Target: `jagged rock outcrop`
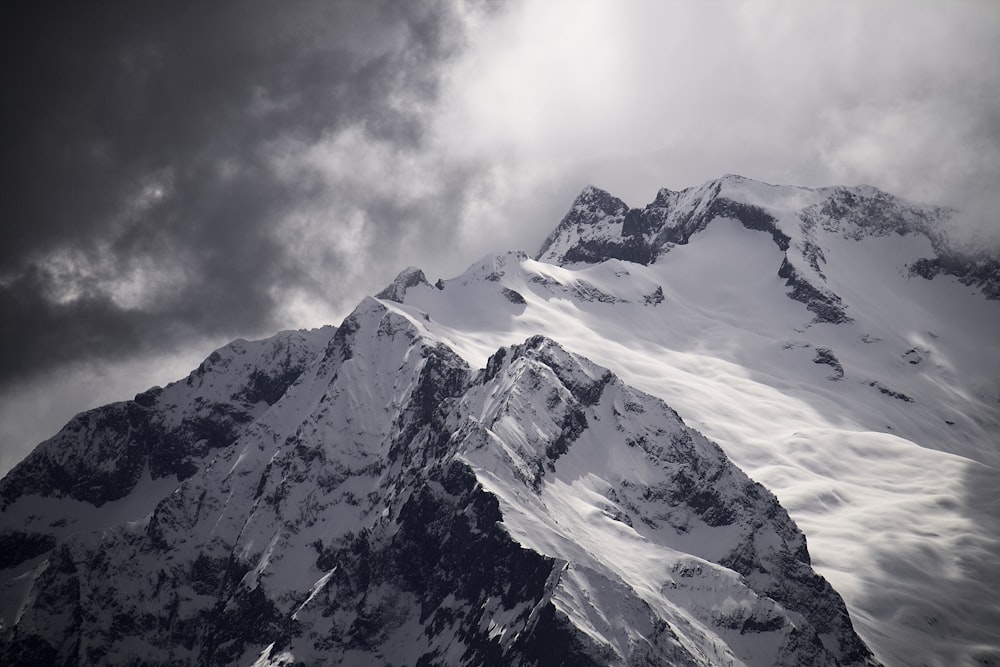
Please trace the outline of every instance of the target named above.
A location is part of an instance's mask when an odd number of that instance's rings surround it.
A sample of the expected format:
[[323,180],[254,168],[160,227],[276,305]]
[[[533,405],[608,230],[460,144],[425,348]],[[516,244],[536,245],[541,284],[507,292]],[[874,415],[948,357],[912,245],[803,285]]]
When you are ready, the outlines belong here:
[[810,567],[804,538],[772,495],[738,470],[715,445],[690,429],[667,406],[542,336],[497,351],[478,372],[407,314],[368,298],[275,403],[211,460],[192,473],[143,520],[34,545],[48,553],[22,576],[30,582],[15,622],[5,628],[0,651],[5,664],[183,664],[314,663],[389,664],[715,664],[736,660],[751,664],[869,664],[872,656],[854,633],[840,597]]
[[376,298],[385,299],[398,302],[402,302],[405,298],[407,289],[420,285],[429,285],[423,271],[415,267],[409,267],[398,274],[391,284],[375,295]]
[[145,471],[153,480],[173,476],[182,481],[196,472],[212,451],[228,445],[282,395],[320,351],[334,331],[333,327],[311,332],[288,331],[262,341],[237,340],[214,352],[186,378],[163,388],[156,387],[137,395],[134,399],[78,414],[55,436],[44,443],[0,481],[0,495],[5,509],[25,494],[71,498],[98,506],[124,497],[131,492]]
[[[4,664],[475,664],[686,665],[875,664],[862,636],[887,664],[984,662],[995,657],[995,513],[962,485],[968,470],[989,481],[995,460],[999,360],[990,344],[997,319],[989,264],[947,264],[952,249],[938,227],[951,212],[907,203],[872,188],[793,188],[730,176],[679,192],[661,190],[652,204],[637,210],[597,188],[586,188],[534,260],[519,251],[486,256],[459,276],[429,284],[421,270],[409,268],[332,330],[283,334],[270,341],[227,345],[186,380],[80,416],[0,484],[0,661]],[[777,498],[808,533],[816,564],[847,597],[846,601],[814,570],[804,536]],[[756,483],[731,462],[726,452],[778,495]],[[948,578],[925,575],[951,562]]]
[[957,251],[946,251],[935,257],[918,259],[910,268],[911,274],[929,280],[939,275],[949,275],[958,278],[963,284],[979,288],[987,298],[1000,301],[1000,258],[986,253],[974,254]]
[[[197,474],[218,452],[232,444],[279,399],[324,348],[335,330],[331,327],[312,331],[287,331],[262,341],[238,340],[214,352],[184,380],[137,395],[134,400],[109,405],[77,415],[57,435],[41,444],[0,482],[0,547],[0,567],[10,575],[0,583],[0,596],[8,599],[0,608],[0,625],[9,626],[19,614],[19,600],[30,581],[23,578],[36,566],[51,574],[61,571],[45,565],[57,554],[68,568],[76,554],[61,540],[68,536],[107,529],[144,517],[183,481]],[[65,603],[49,590],[41,597],[59,608]],[[38,561],[49,552],[48,561]]]
[[[953,210],[913,204],[868,186],[825,188],[780,188],[729,175],[698,187],[677,192],[661,188],[654,201],[643,208],[631,208],[610,194],[591,185],[584,189],[553,233],[544,242],[536,258],[561,265],[599,262],[615,259],[649,265],[678,245],[686,245],[716,219],[734,220],[747,229],[767,233],[786,258],[776,270],[789,288],[788,297],[806,304],[818,323],[844,323],[853,320],[844,308],[840,297],[829,286],[822,266],[827,262],[819,235],[831,234],[855,241],[892,234],[925,236],[931,243],[935,256],[918,259],[910,269],[912,275],[930,279],[940,274],[957,276],[965,284],[979,287],[988,298],[1000,299],[1000,262],[993,255],[972,253],[952,246],[940,226]],[[755,188],[794,191],[797,199],[794,205],[769,203],[751,191]]]

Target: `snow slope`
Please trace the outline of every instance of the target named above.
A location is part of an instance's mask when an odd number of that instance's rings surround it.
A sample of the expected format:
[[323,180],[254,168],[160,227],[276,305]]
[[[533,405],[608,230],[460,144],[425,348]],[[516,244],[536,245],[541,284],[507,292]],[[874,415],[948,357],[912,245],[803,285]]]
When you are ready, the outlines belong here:
[[333,334],[333,326],[311,331],[287,331],[262,341],[237,340],[215,351],[184,380],[139,394],[133,401],[112,404],[78,415],[54,437],[40,444],[32,454],[0,480],[0,622],[6,627],[15,621],[27,591],[48,553],[60,540],[145,520],[161,500],[171,494],[183,480],[196,474],[219,449],[227,446],[284,394],[287,388],[325,346]]
[[[990,285],[978,287],[946,274],[928,280],[910,271],[918,261],[944,252],[934,226],[947,212],[911,205],[869,188],[814,190],[761,184],[735,176],[679,193],[662,192],[657,201],[673,199],[662,228],[648,227],[644,238],[670,237],[638,263],[587,254],[624,246],[628,207],[591,187],[584,191],[536,261],[519,252],[484,258],[458,278],[406,288],[403,307],[430,315],[433,329],[475,366],[482,366],[490,350],[540,332],[621,375],[627,382],[666,401],[688,422],[720,444],[737,464],[775,493],[807,535],[816,566],[844,596],[862,636],[886,664],[980,664],[980,660],[1000,660],[1000,518],[996,489],[1000,488],[1000,303],[983,297]],[[805,300],[780,272],[786,262],[822,297],[818,304]],[[720,197],[733,215],[698,219]],[[844,317],[824,317],[824,305],[834,304]]]
[[636,210],[598,188],[585,188],[535,259],[519,251],[485,257],[459,276],[434,283],[412,266],[333,329],[223,348],[186,381],[80,417],[0,482],[0,534],[10,565],[2,572],[4,631],[0,654],[11,664],[145,661],[166,664],[498,664],[867,664],[867,644],[886,665],[973,665],[1000,662],[1000,348],[1000,272],[989,254],[967,255],[950,246],[942,228],[951,212],[912,204],[870,188],[795,189],[729,176],[678,193],[663,189],[651,205]]
[[294,383],[227,448],[163,499],[144,520],[62,539],[39,565],[2,650],[7,662],[194,664],[478,664],[685,665],[871,664],[868,650],[854,632],[841,599],[810,567],[804,538],[772,495],[731,464],[719,448],[688,428],[666,405],[542,336],[495,351],[485,369],[475,372],[431,331],[428,320],[369,297],[344,321],[330,342]]

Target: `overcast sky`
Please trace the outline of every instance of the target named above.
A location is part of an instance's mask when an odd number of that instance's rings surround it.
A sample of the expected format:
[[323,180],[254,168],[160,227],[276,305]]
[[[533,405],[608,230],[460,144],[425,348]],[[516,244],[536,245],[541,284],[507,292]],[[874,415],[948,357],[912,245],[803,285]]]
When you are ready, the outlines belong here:
[[453,275],[487,252],[518,248],[534,252],[585,184],[599,185],[638,207],[651,201],[659,187],[682,189],[728,173],[793,185],[871,184],[912,199],[961,208],[967,229],[992,243],[1000,234],[1000,2],[592,2],[573,0],[364,2],[4,3],[1,9],[3,77],[0,230],[0,474],[79,411],[182,377],[213,349],[235,337],[262,337],[283,329],[337,323],[363,295],[376,292],[406,265],[422,266],[431,279]]

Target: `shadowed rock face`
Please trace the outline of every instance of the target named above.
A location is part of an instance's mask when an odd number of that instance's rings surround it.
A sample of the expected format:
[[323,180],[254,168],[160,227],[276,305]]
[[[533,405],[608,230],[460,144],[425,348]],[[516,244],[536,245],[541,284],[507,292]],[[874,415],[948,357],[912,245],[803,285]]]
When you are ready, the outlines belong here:
[[806,305],[807,309],[815,314],[815,321],[837,324],[853,321],[845,312],[842,301],[839,297],[830,290],[815,286],[801,275],[788,260],[786,255],[776,275],[786,280],[785,286],[791,288],[788,293],[789,297]]
[[592,263],[615,259],[650,265],[672,245],[683,245],[715,219],[728,218],[736,220],[746,228],[769,233],[780,250],[788,250],[790,239],[779,227],[776,218],[761,207],[736,201],[720,195],[722,181],[716,181],[687,197],[688,191],[680,192],[661,190],[654,202],[641,209],[630,209],[620,200],[597,188],[589,187],[583,191],[556,229],[543,243],[538,258],[557,263]]
[[376,298],[402,302],[405,298],[407,289],[419,285],[429,285],[424,274],[421,270],[414,267],[410,267],[399,273],[392,283],[377,294]]
[[188,377],[165,388],[157,387],[137,395],[135,399],[84,412],[74,418],[54,437],[42,444],[0,482],[0,494],[5,508],[25,494],[73,498],[98,507],[129,495],[145,471],[154,479],[175,476],[181,481],[197,472],[210,452],[231,444],[268,406],[275,404],[326,343],[334,328],[311,335],[301,332],[286,332],[264,341],[250,342],[239,340],[213,353]]
[[952,247],[940,223],[954,212],[936,207],[915,205],[868,186],[813,190],[798,187],[818,201],[790,212],[732,198],[740,195],[727,193],[726,186],[748,181],[739,176],[727,176],[699,187],[678,192],[662,189],[653,202],[641,209],[629,209],[625,203],[606,192],[590,186],[584,190],[552,234],[545,240],[536,258],[561,265],[601,262],[614,259],[646,265],[659,261],[672,247],[697,241],[697,235],[716,219],[733,219],[747,229],[769,233],[776,247],[785,252],[785,260],[776,268],[778,276],[785,279],[789,297],[804,304],[815,316],[814,322],[839,324],[853,321],[839,296],[826,286],[822,265],[827,261],[815,239],[816,230],[836,233],[851,240],[892,235],[917,234],[929,238],[935,255],[917,260],[910,268],[911,275],[929,279],[941,274],[955,276],[965,284],[979,288],[988,299],[1000,299],[1000,258],[983,251],[973,252]]
[[[715,445],[690,429],[662,402],[625,385],[617,376],[540,336],[497,351],[478,373],[416,321],[384,304],[367,298],[331,339],[313,346],[313,359],[247,371],[215,359],[201,372],[241,397],[271,397],[282,379],[293,366],[303,368],[278,399],[160,500],[146,520],[97,532],[36,538],[6,532],[31,580],[18,620],[4,628],[0,651],[4,664],[249,664],[262,655],[269,664],[498,664],[521,665],[715,664],[721,654],[759,664],[869,664],[871,655],[854,632],[840,597],[811,569],[804,538],[772,494],[745,476]],[[663,562],[660,587],[642,586],[628,553],[612,547],[623,534]],[[605,507],[587,529],[608,537],[588,542],[559,527],[582,517],[564,507],[571,498]],[[131,433],[127,406],[103,414],[98,433]],[[134,403],[162,423],[173,423],[159,393]],[[581,469],[604,480],[599,486],[579,486]],[[193,397],[204,393],[197,379],[177,384]],[[609,613],[616,619],[610,627],[596,620]],[[720,598],[739,603],[723,611]],[[631,473],[613,464],[628,459]]]
[[911,265],[911,274],[929,280],[938,275],[949,275],[957,277],[964,285],[978,287],[989,300],[1000,300],[1000,259],[989,255],[970,255],[951,251],[933,258],[923,258]]

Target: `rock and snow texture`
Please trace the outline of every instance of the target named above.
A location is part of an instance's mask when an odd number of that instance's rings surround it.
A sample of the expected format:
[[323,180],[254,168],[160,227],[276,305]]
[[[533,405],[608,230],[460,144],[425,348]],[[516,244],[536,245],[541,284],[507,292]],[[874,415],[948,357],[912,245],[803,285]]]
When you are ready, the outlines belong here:
[[687,427],[663,402],[627,386],[612,373],[539,336],[495,352],[484,369],[476,371],[417,320],[387,304],[367,299],[343,324],[316,360],[239,437],[137,521],[65,536],[36,564],[4,642],[5,664],[55,663],[236,664],[300,661],[306,664],[760,664],[870,664],[870,652],[855,634],[840,596],[811,569],[804,537],[771,494],[736,468],[718,447]]
[[501,349],[492,356],[454,415],[464,447],[458,456],[470,464],[484,487],[498,497],[506,528],[520,544],[567,564],[553,591],[553,605],[609,655],[625,657],[630,664],[778,664],[867,663],[868,651],[854,633],[838,595],[810,569],[805,540],[772,495],[730,463],[719,447],[688,427],[661,401],[631,388],[607,370],[571,354],[547,338],[536,336],[519,346]]
[[[860,635],[886,665],[974,665],[1000,661],[1000,428],[1000,303],[996,299],[996,264],[988,252],[949,245],[946,210],[912,204],[867,187],[814,189],[769,185],[731,176],[680,192],[661,191],[652,205],[638,211],[596,188],[586,188],[534,260],[521,252],[485,257],[460,276],[408,291],[404,304],[415,316],[430,315],[430,326],[474,366],[482,366],[496,348],[541,332],[613,371],[631,385],[664,400],[690,424],[720,444],[730,458],[775,494],[808,537],[814,565],[844,597]],[[952,265],[952,272],[920,273],[927,262]]]
[[[15,565],[19,558],[36,556],[54,543],[54,538],[71,533],[109,528],[123,521],[143,518],[183,480],[195,474],[208,458],[237,439],[243,431],[281,397],[296,378],[324,347],[334,330],[333,326],[313,331],[288,331],[262,341],[237,340],[214,352],[185,379],[163,388],[156,387],[136,396],[134,400],[112,404],[77,415],[56,436],[38,446],[34,452],[0,481],[1,529],[0,569]],[[12,610],[4,604],[0,618],[9,623]]]
[[375,299],[366,299],[340,327],[224,347],[187,380],[78,417],[1,482],[3,664],[335,664],[803,664],[972,665],[1000,661],[1000,473],[1000,307],[993,259],[957,252],[939,228],[950,212],[911,204],[869,188],[811,189],[771,186],[731,176],[680,192],[663,191],[641,211],[596,188],[585,189],[535,260],[518,251],[484,258],[458,277],[430,284],[420,269],[408,268]]
[[661,189],[654,201],[642,209],[630,209],[624,202],[591,185],[584,189],[554,232],[545,241],[537,259],[554,264],[597,263],[614,258],[647,265],[656,262],[677,245],[684,245],[718,218],[734,220],[747,229],[769,233],[776,247],[786,253],[777,274],[785,280],[791,297],[806,304],[817,322],[841,323],[850,320],[843,303],[824,273],[826,243],[832,236],[855,240],[893,235],[920,235],[932,244],[925,257],[915,258],[908,271],[928,279],[943,273],[959,277],[964,284],[978,286],[986,297],[1000,300],[1000,254],[950,245],[942,223],[952,212],[945,209],[911,204],[868,186],[813,189],[770,186],[732,175],[678,192]]

